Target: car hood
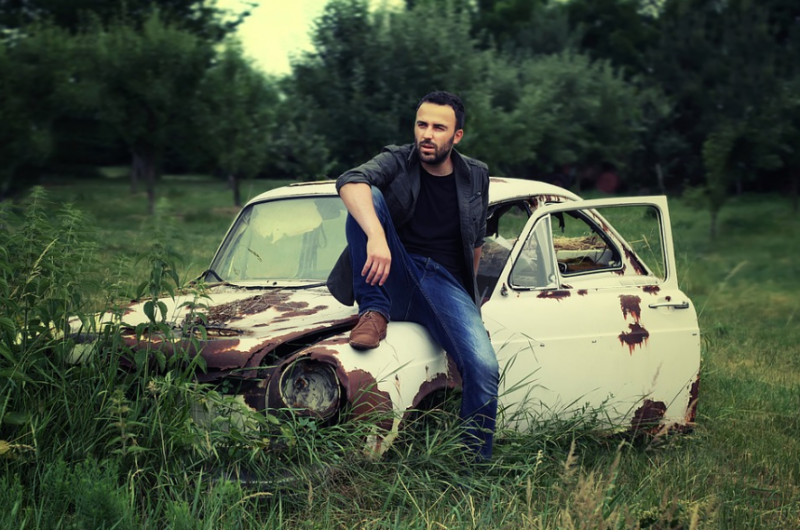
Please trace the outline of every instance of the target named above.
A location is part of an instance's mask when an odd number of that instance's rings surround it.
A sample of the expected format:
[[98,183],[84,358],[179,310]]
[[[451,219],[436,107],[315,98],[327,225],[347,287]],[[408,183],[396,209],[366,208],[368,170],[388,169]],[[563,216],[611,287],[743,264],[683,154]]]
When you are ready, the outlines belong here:
[[[201,380],[215,379],[236,369],[236,376],[253,377],[267,355],[281,346],[297,342],[300,347],[351,328],[357,320],[356,309],[338,303],[324,286],[303,289],[281,288],[247,289],[223,284],[207,288],[206,297],[177,296],[173,299],[160,299],[166,307],[167,322],[174,328],[174,338],[159,337],[137,338],[134,331],[137,325],[149,321],[144,311],[144,303],[140,302],[128,307],[123,316],[123,335],[127,344],[134,349],[156,348],[173,352],[179,347],[204,357],[208,370]],[[199,331],[194,333],[195,339],[182,338],[193,324],[202,324],[205,329],[205,338]],[[192,313],[186,303],[195,305],[197,309]]]

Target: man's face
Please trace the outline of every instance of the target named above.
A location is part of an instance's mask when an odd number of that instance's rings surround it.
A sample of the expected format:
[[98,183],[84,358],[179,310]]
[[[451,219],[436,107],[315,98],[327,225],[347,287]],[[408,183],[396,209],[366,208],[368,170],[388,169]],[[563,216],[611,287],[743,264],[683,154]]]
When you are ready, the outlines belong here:
[[441,164],[447,160],[454,145],[460,141],[463,135],[463,129],[456,129],[456,121],[455,112],[449,105],[439,105],[426,102],[421,105],[417,112],[415,127],[415,141],[421,161],[429,165],[435,166]]

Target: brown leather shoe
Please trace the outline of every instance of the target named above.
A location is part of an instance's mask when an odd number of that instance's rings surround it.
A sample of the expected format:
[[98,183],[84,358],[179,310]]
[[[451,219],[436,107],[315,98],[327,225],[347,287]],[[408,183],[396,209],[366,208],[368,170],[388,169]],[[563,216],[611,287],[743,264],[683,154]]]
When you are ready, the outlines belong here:
[[357,325],[353,329],[350,334],[349,343],[353,348],[360,349],[370,349],[378,347],[381,340],[386,337],[387,322],[383,315],[375,311],[367,311],[361,316]]

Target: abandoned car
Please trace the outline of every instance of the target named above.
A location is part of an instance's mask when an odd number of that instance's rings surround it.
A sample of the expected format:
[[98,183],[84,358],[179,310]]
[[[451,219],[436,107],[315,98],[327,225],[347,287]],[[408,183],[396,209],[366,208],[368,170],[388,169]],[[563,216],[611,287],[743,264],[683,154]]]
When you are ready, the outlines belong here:
[[[612,428],[654,431],[689,428],[694,422],[699,382],[700,342],[696,313],[691,301],[679,288],[667,202],[665,197],[611,198],[585,201],[565,189],[535,181],[491,178],[486,240],[478,273],[482,315],[501,366],[499,423],[522,430],[542,420],[600,410]],[[407,322],[390,322],[387,337],[376,350],[351,349],[347,335],[357,321],[357,308],[340,305],[324,286],[329,272],[346,245],[344,225],[347,213],[331,181],[290,185],[261,194],[247,204],[237,216],[203,276],[209,298],[205,303],[205,337],[191,346],[186,338],[187,298],[162,299],[176,337],[137,337],[132,327],[148,319],[142,304],[130,306],[123,318],[125,339],[131,348],[191,348],[204,358],[206,367],[196,373],[199,381],[224,382],[256,410],[288,409],[327,422],[361,418],[373,412],[385,412],[372,449],[381,454],[392,441],[407,415],[436,393],[459,387],[459,376],[452,363],[423,327]]]

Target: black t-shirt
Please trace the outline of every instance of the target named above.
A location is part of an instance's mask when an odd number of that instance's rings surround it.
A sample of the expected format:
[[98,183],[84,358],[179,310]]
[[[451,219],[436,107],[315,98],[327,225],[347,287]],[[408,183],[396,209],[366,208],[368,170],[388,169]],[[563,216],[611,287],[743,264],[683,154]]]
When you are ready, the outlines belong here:
[[455,178],[453,174],[445,176],[433,176],[420,167],[420,191],[415,210],[410,220],[398,230],[398,234],[408,252],[431,258],[444,267],[463,285],[465,285],[466,272],[464,266],[463,249]]

